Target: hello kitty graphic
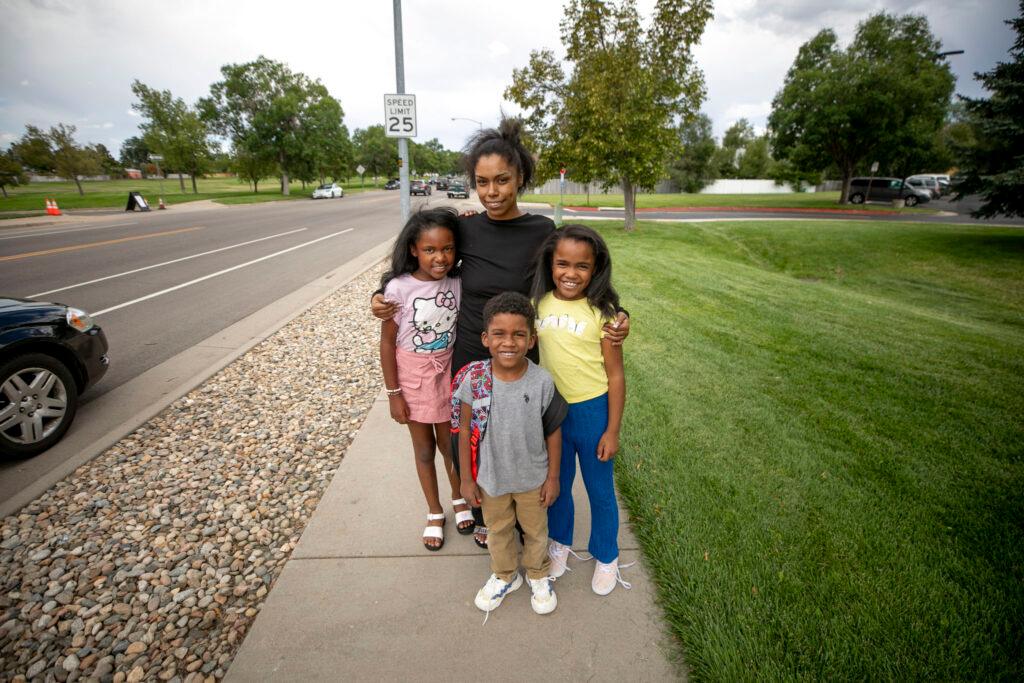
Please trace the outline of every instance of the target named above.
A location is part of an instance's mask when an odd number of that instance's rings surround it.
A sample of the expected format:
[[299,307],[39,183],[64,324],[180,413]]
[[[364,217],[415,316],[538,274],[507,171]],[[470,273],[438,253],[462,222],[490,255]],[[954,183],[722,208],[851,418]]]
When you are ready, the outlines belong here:
[[430,353],[444,350],[454,342],[453,331],[457,316],[457,307],[455,293],[450,290],[438,292],[433,298],[413,298],[413,326],[416,330],[412,338],[417,353]]

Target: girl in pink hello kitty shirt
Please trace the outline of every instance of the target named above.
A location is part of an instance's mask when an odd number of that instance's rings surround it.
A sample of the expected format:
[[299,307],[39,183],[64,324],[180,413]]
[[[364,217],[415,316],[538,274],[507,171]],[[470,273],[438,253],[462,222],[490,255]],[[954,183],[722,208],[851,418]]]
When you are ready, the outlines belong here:
[[380,348],[382,370],[392,418],[408,426],[413,445],[417,475],[428,506],[427,525],[423,532],[423,543],[427,550],[436,551],[443,547],[445,516],[439,497],[434,458],[437,451],[441,451],[449,481],[457,528],[460,534],[471,534],[474,527],[472,512],[460,493],[461,481],[452,463],[449,429],[451,363],[461,291],[461,282],[455,269],[456,257],[457,213],[448,209],[422,210],[412,215],[396,240],[390,268],[381,281],[385,299],[396,303],[397,313],[392,319],[382,321]]

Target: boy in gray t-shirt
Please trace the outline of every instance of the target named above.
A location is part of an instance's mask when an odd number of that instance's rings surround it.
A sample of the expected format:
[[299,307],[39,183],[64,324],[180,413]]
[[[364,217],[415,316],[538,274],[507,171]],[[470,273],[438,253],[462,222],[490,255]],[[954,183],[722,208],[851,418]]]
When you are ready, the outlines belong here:
[[[500,605],[505,595],[522,586],[514,531],[517,520],[523,529],[524,541],[522,563],[532,590],[531,604],[536,613],[547,614],[554,610],[557,602],[549,577],[547,509],[559,495],[559,470],[561,447],[561,431],[556,429],[545,437],[542,416],[556,394],[553,380],[547,372],[527,359],[525,354],[536,343],[534,310],[527,297],[515,292],[505,292],[491,299],[484,308],[483,345],[491,352],[492,385],[486,429],[479,443],[477,478],[463,477],[462,494],[472,505],[481,505],[488,532],[488,548],[491,558],[492,575],[476,596],[475,605],[488,612]],[[461,403],[460,411],[459,452],[462,472],[471,473],[470,424],[473,410],[487,407],[475,404],[468,372],[466,378],[456,389],[454,395]]]

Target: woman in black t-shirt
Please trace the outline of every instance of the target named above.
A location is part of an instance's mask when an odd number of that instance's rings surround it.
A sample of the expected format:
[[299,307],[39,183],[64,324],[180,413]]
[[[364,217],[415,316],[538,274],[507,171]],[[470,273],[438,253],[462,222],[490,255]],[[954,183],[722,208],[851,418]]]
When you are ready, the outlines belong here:
[[[503,291],[516,291],[528,296],[537,249],[556,228],[550,218],[521,212],[517,199],[529,184],[534,174],[534,159],[521,141],[521,125],[519,121],[505,118],[496,129],[482,130],[470,140],[463,160],[469,179],[485,212],[459,218],[458,257],[461,261],[462,292],[452,366],[453,374],[469,362],[490,358],[489,352],[482,346],[483,306],[490,298]],[[616,343],[621,343],[629,333],[629,323],[624,311],[620,311],[615,325],[605,325],[606,335]],[[379,319],[390,319],[395,313],[395,306],[385,301],[382,293],[374,293],[371,312]],[[476,524],[474,537],[478,545],[486,548],[486,531],[479,508],[473,508]],[[527,354],[535,363],[540,362],[536,346]],[[453,438],[453,460],[458,464],[457,443]],[[469,533],[469,524],[459,528],[459,533]]]

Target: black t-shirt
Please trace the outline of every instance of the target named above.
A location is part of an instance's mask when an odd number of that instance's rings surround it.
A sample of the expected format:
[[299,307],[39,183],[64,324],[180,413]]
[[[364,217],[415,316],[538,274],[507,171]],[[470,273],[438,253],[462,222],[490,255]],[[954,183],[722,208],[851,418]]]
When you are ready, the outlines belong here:
[[[462,295],[452,367],[453,374],[467,363],[488,358],[491,354],[482,346],[483,308],[489,299],[504,291],[516,291],[529,296],[530,279],[538,249],[546,238],[556,229],[552,219],[543,216],[524,214],[514,219],[498,221],[489,218],[485,212],[459,219],[458,247],[461,260]],[[539,362],[537,346],[527,354],[535,362]]]

